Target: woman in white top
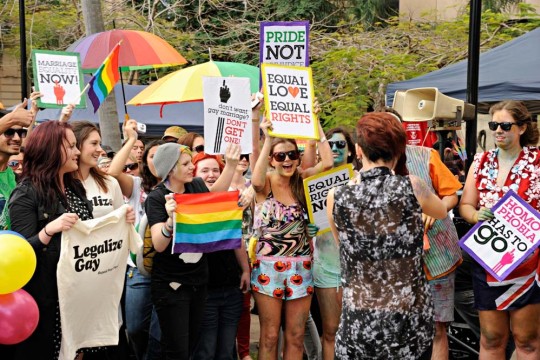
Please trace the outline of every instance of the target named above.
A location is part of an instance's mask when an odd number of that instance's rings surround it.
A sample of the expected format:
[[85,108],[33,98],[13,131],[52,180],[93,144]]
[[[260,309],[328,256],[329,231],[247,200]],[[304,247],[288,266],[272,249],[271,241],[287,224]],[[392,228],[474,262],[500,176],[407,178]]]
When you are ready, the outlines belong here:
[[96,218],[103,216],[120,207],[124,204],[121,190],[117,180],[111,176],[104,173],[97,167],[98,158],[101,151],[101,138],[98,127],[91,122],[83,121],[74,121],[71,123],[77,140],[77,146],[81,152],[77,177],[81,180],[86,190],[87,197],[91,202],[93,206],[93,217]]
[[[91,202],[93,207],[92,214],[94,218],[102,217],[122,206],[124,202],[121,190],[117,180],[111,176],[103,172],[97,167],[98,159],[102,150],[100,145],[101,143],[101,138],[98,127],[89,121],[73,121],[71,123],[77,142],[77,148],[81,151],[78,159],[79,165],[76,177],[82,182],[86,192],[87,199]],[[102,348],[82,349],[85,359],[97,359],[105,357],[107,352],[114,352],[114,350],[107,348]],[[131,223],[135,218],[133,208],[129,208],[127,218],[132,218]]]

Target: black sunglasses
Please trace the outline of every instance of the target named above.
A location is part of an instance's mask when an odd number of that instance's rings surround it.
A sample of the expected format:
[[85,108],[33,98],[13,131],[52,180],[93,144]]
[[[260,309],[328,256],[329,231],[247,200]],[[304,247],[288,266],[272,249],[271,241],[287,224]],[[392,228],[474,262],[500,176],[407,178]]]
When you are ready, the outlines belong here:
[[138,167],[138,163],[133,163],[129,164],[126,164],[123,169],[123,172],[127,172],[128,170],[132,171],[137,169]]
[[510,131],[512,125],[520,126],[521,125],[520,123],[506,122],[499,122],[491,121],[489,122],[488,123],[489,129],[493,131],[496,131],[499,126],[500,126],[503,131]]
[[249,162],[249,154],[241,154],[239,160],[245,159],[245,160]]
[[27,134],[27,130],[25,129],[13,129],[12,128],[5,130],[3,134],[5,137],[12,138],[16,132],[21,139],[25,138]]
[[275,161],[279,162],[283,162],[285,161],[287,157],[291,160],[298,160],[300,155],[300,153],[296,150],[292,150],[294,151],[272,153],[272,156]]
[[336,145],[338,149],[343,149],[347,146],[347,142],[344,140],[341,140],[337,141],[328,141],[328,143],[331,149]]
[[196,152],[204,152],[204,145],[199,145],[195,147],[192,149]]
[[8,162],[8,166],[13,169],[17,169],[20,166],[22,166],[23,162],[22,160],[11,160],[9,161]]

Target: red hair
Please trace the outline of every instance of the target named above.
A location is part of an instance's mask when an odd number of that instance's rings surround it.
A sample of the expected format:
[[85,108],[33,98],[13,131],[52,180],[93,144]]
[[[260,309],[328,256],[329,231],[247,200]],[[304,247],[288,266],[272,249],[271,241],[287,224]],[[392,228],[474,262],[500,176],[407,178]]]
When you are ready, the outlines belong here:
[[357,123],[356,128],[358,143],[364,154],[370,161],[375,162],[381,159],[385,161],[389,161],[397,159],[397,163],[394,169],[395,173],[399,175],[407,175],[408,171],[406,167],[406,157],[405,153],[406,145],[406,134],[400,122],[391,114],[384,112],[371,112],[364,115]]
[[[64,147],[64,141],[67,140],[67,131],[72,131],[71,125],[56,121],[48,121],[36,127],[27,139],[27,144],[25,148],[25,159],[23,163],[23,169],[22,180],[27,180],[33,185],[37,192],[40,202],[46,206],[50,206],[56,202],[58,197],[66,204],[66,199],[60,183],[59,172],[63,164],[62,157],[66,150]],[[78,191],[80,193],[85,194],[85,190],[80,181],[76,180],[74,172],[64,174],[63,179],[64,185]]]
[[220,155],[214,155],[208,154],[204,152],[199,152],[192,158],[192,162],[195,167],[194,166],[193,175],[195,176],[198,167],[198,163],[203,160],[208,159],[215,159],[218,164],[220,170],[220,174],[221,174],[224,168],[224,164],[222,160]]

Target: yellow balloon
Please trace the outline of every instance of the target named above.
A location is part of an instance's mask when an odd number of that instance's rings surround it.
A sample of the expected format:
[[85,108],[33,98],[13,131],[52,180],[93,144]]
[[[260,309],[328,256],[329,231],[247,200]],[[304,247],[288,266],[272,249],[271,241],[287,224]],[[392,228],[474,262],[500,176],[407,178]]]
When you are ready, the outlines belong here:
[[19,234],[12,231],[0,231],[0,294],[8,294],[18,290],[24,286],[31,278],[36,268],[36,255],[31,245]]

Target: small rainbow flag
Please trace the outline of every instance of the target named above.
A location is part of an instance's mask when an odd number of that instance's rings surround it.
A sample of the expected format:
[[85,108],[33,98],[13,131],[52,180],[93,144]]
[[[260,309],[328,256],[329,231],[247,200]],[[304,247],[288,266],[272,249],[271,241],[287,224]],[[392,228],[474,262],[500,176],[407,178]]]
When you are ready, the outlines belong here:
[[118,43],[107,57],[102,65],[101,65],[92,78],[89,83],[90,89],[89,87],[88,95],[94,108],[94,113],[96,112],[101,104],[112,90],[119,79],[118,61],[119,55],[120,43]]
[[193,253],[206,253],[229,249],[236,249],[241,247],[243,209],[238,206],[239,191],[223,192],[189,194],[174,194],[177,203],[175,221],[176,222],[174,235],[172,253],[178,253],[188,252]]

